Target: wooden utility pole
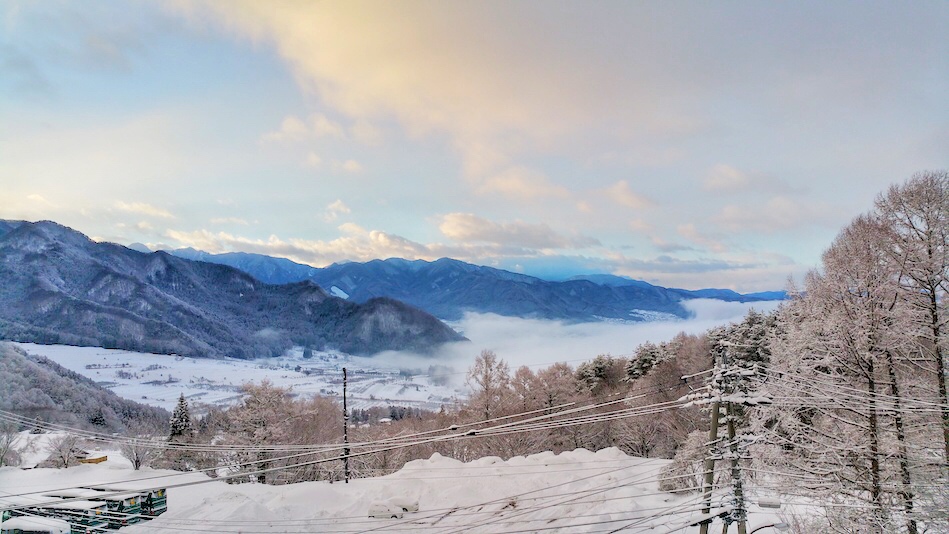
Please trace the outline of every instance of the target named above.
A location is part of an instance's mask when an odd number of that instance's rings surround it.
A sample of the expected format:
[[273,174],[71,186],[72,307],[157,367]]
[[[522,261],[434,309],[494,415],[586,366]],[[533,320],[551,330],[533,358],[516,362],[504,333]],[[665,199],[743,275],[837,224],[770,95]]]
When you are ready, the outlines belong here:
[[736,437],[735,419],[736,417],[733,405],[730,401],[727,405],[726,422],[729,446],[731,453],[733,490],[735,502],[734,512],[737,517],[738,525],[738,534],[747,534],[746,519],[747,514],[744,508],[744,503],[743,488],[741,476],[741,469],[739,464],[741,453]]
[[343,430],[344,450],[344,481],[348,484],[350,476],[349,462],[350,452],[348,444],[349,413],[347,403],[347,369],[343,366],[343,416],[344,426]]
[[[704,460],[704,468],[705,472],[703,488],[704,492],[705,506],[702,511],[703,515],[708,515],[711,511],[711,504],[712,490],[714,482],[714,470],[715,460],[714,455],[710,453]],[[709,443],[714,444],[718,439],[720,401],[714,401],[711,405],[711,418],[709,436]],[[700,524],[700,534],[708,534],[709,526],[712,520],[708,519]]]

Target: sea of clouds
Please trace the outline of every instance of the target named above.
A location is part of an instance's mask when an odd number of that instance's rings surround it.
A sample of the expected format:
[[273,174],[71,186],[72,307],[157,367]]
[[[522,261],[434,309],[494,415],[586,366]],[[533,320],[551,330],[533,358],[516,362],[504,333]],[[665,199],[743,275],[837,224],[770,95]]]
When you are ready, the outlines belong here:
[[693,315],[688,319],[634,323],[603,322],[587,323],[570,323],[559,321],[509,317],[492,314],[467,313],[462,320],[450,325],[471,341],[446,345],[434,354],[424,355],[407,352],[385,352],[372,357],[373,362],[409,369],[425,369],[434,364],[452,367],[460,380],[482,350],[492,350],[509,365],[512,371],[523,364],[536,370],[558,362],[566,362],[573,366],[602,354],[617,356],[629,356],[644,342],[658,343],[672,339],[678,333],[698,334],[715,327],[739,321],[752,309],[762,312],[770,312],[780,306],[780,301],[746,303],[728,302],[711,299],[695,299],[682,303]]

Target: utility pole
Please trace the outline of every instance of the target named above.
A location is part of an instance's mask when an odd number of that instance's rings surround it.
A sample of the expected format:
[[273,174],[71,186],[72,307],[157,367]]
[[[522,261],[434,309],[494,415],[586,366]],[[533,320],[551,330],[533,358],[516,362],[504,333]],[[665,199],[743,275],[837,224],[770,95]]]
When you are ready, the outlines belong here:
[[[712,375],[709,385],[709,393],[714,399],[711,410],[712,418],[709,424],[708,437],[709,447],[714,447],[718,441],[718,432],[719,410],[721,410],[721,379],[720,375],[722,367],[721,362],[715,361],[716,370]],[[712,488],[715,484],[715,456],[710,450],[705,459],[705,480],[702,485],[705,496],[705,507],[701,509],[704,516],[712,513]],[[699,524],[699,534],[708,534],[708,527],[711,523],[712,519],[707,519]]]
[[[715,459],[714,455],[710,454],[704,459],[704,468],[705,472],[703,485],[705,504],[702,513],[706,515],[711,512],[711,504],[712,490],[714,482],[714,469]],[[720,401],[716,400],[711,405],[711,418],[709,436],[709,443],[714,444],[718,439]],[[708,534],[709,526],[711,521],[710,519],[700,523],[700,534]]]
[[739,464],[741,454],[739,448],[736,438],[735,421],[736,417],[733,405],[730,401],[727,405],[726,423],[731,460],[731,466],[733,489],[734,506],[732,514],[738,523],[738,534],[747,534],[746,520],[747,514],[744,503],[743,490],[741,471]]
[[348,484],[350,476],[349,462],[350,452],[348,445],[349,414],[347,404],[347,369],[343,366],[343,416],[344,426],[343,430],[344,452],[344,481]]

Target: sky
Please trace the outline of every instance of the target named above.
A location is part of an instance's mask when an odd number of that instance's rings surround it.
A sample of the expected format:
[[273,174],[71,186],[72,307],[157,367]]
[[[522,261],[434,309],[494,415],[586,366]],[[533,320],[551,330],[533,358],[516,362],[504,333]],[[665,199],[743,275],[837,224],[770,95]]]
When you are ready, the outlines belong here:
[[55,220],[99,240],[161,248],[193,247],[214,253],[240,251],[269,254],[316,266],[391,257],[433,260],[443,256],[552,279],[578,274],[613,273],[676,288],[724,287],[746,292],[777,289],[819,264],[821,253],[849,220],[870,209],[877,194],[919,171],[949,168],[949,2],[818,2],[346,1],[297,2],[257,1],[74,2],[5,0],[0,12],[0,219]]

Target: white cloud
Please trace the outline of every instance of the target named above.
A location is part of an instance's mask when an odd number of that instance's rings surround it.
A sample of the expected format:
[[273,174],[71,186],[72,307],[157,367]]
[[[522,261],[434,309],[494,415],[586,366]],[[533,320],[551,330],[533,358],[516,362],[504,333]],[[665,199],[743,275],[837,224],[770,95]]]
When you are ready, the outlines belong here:
[[[305,91],[318,93],[321,101],[355,120],[396,120],[412,137],[445,133],[465,159],[466,168],[480,168],[476,175],[487,178],[518,155],[540,148],[580,148],[570,137],[578,132],[602,133],[605,125],[614,149],[629,149],[629,139],[667,138],[692,135],[703,121],[693,110],[679,105],[682,95],[667,90],[672,77],[666,55],[667,43],[645,27],[634,31],[618,21],[640,19],[633,9],[619,17],[610,9],[511,10],[500,25],[491,10],[465,4],[375,5],[371,10],[354,3],[322,4],[299,3],[272,10],[253,2],[193,3],[177,3],[173,8],[194,19],[207,21],[259,42],[271,43],[291,68]],[[583,47],[562,47],[575,38],[574,32],[595,32],[600,38]],[[495,153],[490,166],[468,161],[471,154]],[[688,79],[709,69],[681,67]],[[593,153],[606,151],[592,142],[588,147]],[[681,14],[670,14],[669,22],[682,22]],[[490,43],[473,48],[471,42]]]
[[304,121],[294,116],[286,116],[283,120],[279,129],[275,131],[264,134],[263,139],[266,141],[278,142],[287,141],[298,141],[305,138],[309,132],[307,126]]
[[338,161],[334,162],[334,169],[351,174],[357,174],[363,172],[363,165],[357,161],[352,159],[348,159],[344,161]]
[[116,201],[114,205],[116,209],[127,212],[136,213],[161,218],[170,219],[174,219],[175,217],[172,213],[165,209],[159,208],[147,203],[139,202],[133,202],[129,203],[121,201]]
[[319,168],[322,164],[322,158],[314,152],[312,151],[308,153],[306,161],[307,166],[314,168]]
[[168,229],[164,235],[182,246],[187,246],[213,253],[240,251],[257,253],[288,258],[298,262],[321,266],[340,261],[366,261],[382,257],[403,257],[411,259],[437,259],[437,255],[428,247],[399,236],[376,230],[368,230],[351,223],[340,225],[341,237],[330,240],[282,239],[272,234],[268,239],[254,239],[223,232],[212,232],[204,229],[188,232]]
[[357,119],[350,129],[350,133],[353,139],[366,145],[378,145],[382,140],[382,134],[380,130],[374,126],[373,126],[367,119]]
[[642,233],[643,232],[649,232],[654,230],[654,226],[645,220],[641,218],[637,218],[629,222],[629,226],[633,231]]
[[510,198],[529,199],[535,199],[545,197],[555,197],[564,198],[569,196],[569,191],[564,187],[551,183],[548,177],[542,173],[523,166],[516,166],[509,168],[482,181],[478,187],[478,192],[484,194],[497,193]]
[[707,175],[704,181],[704,187],[706,190],[723,191],[739,189],[746,187],[750,181],[748,175],[731,166],[723,164],[719,164],[712,168]]
[[677,226],[677,231],[679,235],[695,244],[704,248],[712,252],[719,253],[727,252],[730,249],[724,243],[719,236],[699,231],[696,227],[694,223],[689,223],[685,224],[681,224]]
[[338,123],[321,114],[315,114],[311,116],[310,121],[312,125],[312,130],[313,134],[319,137],[326,136],[341,138],[345,136],[343,127]]
[[692,247],[673,242],[670,242],[658,236],[653,236],[651,239],[652,245],[662,252],[675,252],[679,251],[692,250]]
[[846,217],[822,202],[816,202],[812,199],[783,196],[775,196],[763,203],[749,206],[725,205],[711,220],[732,232],[756,233],[770,233],[797,230],[813,226],[838,226],[846,223]]
[[525,365],[536,369],[546,367],[558,362],[566,362],[574,367],[601,354],[630,357],[639,345],[646,342],[657,343],[670,340],[679,333],[700,334],[724,324],[739,322],[752,307],[762,312],[776,309],[777,301],[745,304],[701,299],[685,302],[684,306],[694,314],[691,319],[628,324],[602,323],[566,323],[559,321],[517,318],[488,314],[468,313],[459,321],[449,324],[469,338],[470,343],[449,344],[440,348],[435,354],[422,357],[406,352],[389,352],[375,356],[390,362],[398,362],[409,367],[426,367],[434,358],[443,364],[452,366],[461,374],[472,365],[476,356],[484,349],[492,350],[513,369]]
[[[564,236],[543,225],[533,225],[521,222],[498,224],[465,214],[452,214],[442,219],[443,232],[460,242],[453,245],[437,243],[420,243],[390,232],[368,229],[352,222],[346,222],[338,226],[339,236],[330,240],[285,239],[272,235],[265,239],[247,237],[225,232],[216,232],[203,229],[191,231],[165,230],[164,237],[176,243],[172,248],[191,247],[213,253],[239,251],[257,253],[286,258],[315,266],[322,266],[341,261],[369,261],[373,259],[394,257],[432,261],[439,258],[448,257],[479,264],[489,263],[492,259],[513,256],[526,258],[543,256],[547,248],[581,248],[597,245],[596,240],[585,236]],[[347,213],[348,207],[340,201],[329,204],[325,215]]]
[[626,180],[622,180],[617,182],[610,187],[606,189],[605,193],[615,202],[625,207],[636,209],[643,209],[651,206],[652,203],[637,193],[633,192]]
[[26,198],[32,202],[44,205],[44,206],[55,207],[56,205],[51,202],[47,199],[41,195],[33,193],[35,194],[29,194]]
[[337,199],[326,207],[323,218],[327,222],[331,222],[337,220],[340,215],[345,214],[349,214],[352,210],[341,200]]
[[803,192],[799,189],[792,187],[774,175],[754,171],[750,172],[741,170],[727,164],[718,164],[709,170],[703,182],[703,188],[707,191],[715,192],[724,194],[753,193],[771,195],[779,194],[784,195]]
[[284,118],[278,130],[263,134],[262,140],[272,142],[292,142],[301,141],[311,138],[327,137],[344,138],[345,134],[344,128],[337,122],[330,119],[323,114],[315,113],[307,120],[291,115]]
[[606,271],[663,286],[696,289],[713,287],[745,292],[783,289],[789,277],[797,279],[807,271],[808,266],[797,263],[787,256],[764,253],[757,253],[746,255],[738,255],[728,259],[713,258],[680,259],[665,254],[651,259],[631,258],[618,254],[611,255]]
[[507,246],[514,246],[538,249],[583,248],[598,245],[598,240],[584,236],[569,236],[561,235],[545,224],[532,224],[519,221],[508,223],[496,223],[469,213],[452,213],[443,216],[439,228],[443,235],[453,240],[463,242],[481,242]]

